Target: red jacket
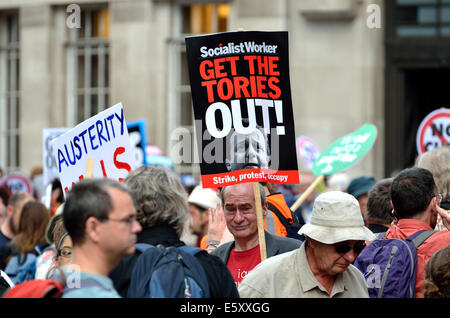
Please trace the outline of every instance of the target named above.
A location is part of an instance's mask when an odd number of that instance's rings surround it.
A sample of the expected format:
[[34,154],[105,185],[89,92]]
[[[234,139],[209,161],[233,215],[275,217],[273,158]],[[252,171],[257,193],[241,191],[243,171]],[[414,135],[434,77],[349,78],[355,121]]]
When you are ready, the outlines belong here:
[[[424,298],[424,289],[425,267],[426,262],[430,259],[433,253],[445,247],[450,244],[450,231],[444,230],[445,231],[440,231],[434,234],[425,241],[417,250],[417,265],[416,288],[416,298]],[[402,219],[395,225],[391,226],[389,230],[385,233],[387,238],[394,238],[405,239],[408,237],[421,230],[433,230],[429,225],[421,221],[413,219]]]

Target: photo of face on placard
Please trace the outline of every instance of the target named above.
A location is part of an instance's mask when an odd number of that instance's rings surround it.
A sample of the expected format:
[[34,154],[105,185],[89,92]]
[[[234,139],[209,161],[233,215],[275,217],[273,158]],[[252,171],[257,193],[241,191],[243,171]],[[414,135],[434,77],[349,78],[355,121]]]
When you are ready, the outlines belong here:
[[260,127],[256,127],[250,134],[241,134],[234,131],[227,140],[226,157],[225,163],[228,171],[234,171],[242,169],[260,168],[265,169],[269,168],[270,162],[270,150],[267,136]]
[[190,82],[200,165],[202,183],[203,187],[220,187],[243,182],[268,182],[290,184],[299,183],[299,177],[295,145],[295,132],[289,76],[289,56],[288,33],[284,31],[246,31],[244,32],[228,32],[186,37],[186,52],[188,60]]

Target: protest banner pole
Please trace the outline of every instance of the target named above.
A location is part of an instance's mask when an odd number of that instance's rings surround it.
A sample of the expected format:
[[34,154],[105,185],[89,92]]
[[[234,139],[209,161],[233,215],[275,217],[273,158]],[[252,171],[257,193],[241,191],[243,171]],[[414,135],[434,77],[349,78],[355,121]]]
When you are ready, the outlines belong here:
[[[264,261],[267,257],[265,239],[264,227],[263,218],[262,207],[261,203],[260,194],[259,182],[253,182],[254,194],[255,203],[256,209],[257,220],[258,230],[258,236],[260,248],[260,251],[261,261]],[[244,32],[244,28],[241,27],[236,30],[239,32]]]
[[94,159],[92,158],[87,158],[86,161],[86,169],[85,178],[91,178],[93,177],[93,173]]
[[[298,168],[296,154],[291,94],[289,76],[288,31],[271,32],[247,31],[242,28],[237,28],[236,32],[219,33],[200,36],[190,36],[185,38],[194,113],[195,117],[202,121],[201,125],[195,125],[197,136],[211,136],[215,142],[226,142],[225,152],[218,156],[212,153],[212,144],[203,140],[201,154],[215,156],[220,160],[204,160],[200,162],[202,186],[208,188],[215,188],[247,182],[253,184],[255,214],[258,230],[261,260],[265,260],[267,256],[264,225],[264,215],[267,209],[261,201],[260,182],[268,180],[283,184],[298,183]],[[250,89],[252,94],[240,94],[241,87],[236,78],[246,82],[245,88]],[[274,169],[269,169],[270,158],[275,155],[281,159]],[[268,149],[282,149],[295,155],[291,156],[281,156]],[[276,128],[277,140],[269,140],[271,128]],[[224,80],[232,84],[225,93],[221,84]],[[270,91],[265,92],[258,90],[259,84],[266,85]],[[261,75],[265,83],[254,82],[254,76]],[[220,76],[220,84],[215,77],[214,71]],[[259,106],[265,111],[257,112]],[[256,169],[254,157],[259,164]],[[204,72],[213,72],[209,76]],[[267,115],[271,119],[277,119],[267,121]],[[247,108],[247,115],[242,112]],[[215,116],[220,112],[222,116]]]
[[260,248],[260,251],[261,261],[263,261],[267,258],[266,247],[264,228],[263,217],[261,201],[261,196],[260,191],[259,182],[253,182],[254,194],[256,210],[257,221],[258,229],[258,236]]
[[[253,182],[256,211],[257,218],[258,232],[258,236],[260,248],[260,251],[261,261],[264,261],[267,257],[265,239],[264,227],[263,218],[262,207],[261,203],[260,194],[259,182]],[[240,32],[244,32],[244,28],[239,27],[237,31]]]
[[320,176],[315,179],[315,180],[305,191],[290,208],[292,210],[290,211],[295,211],[303,202],[311,193],[318,185],[318,184],[324,180],[324,175],[320,175]]

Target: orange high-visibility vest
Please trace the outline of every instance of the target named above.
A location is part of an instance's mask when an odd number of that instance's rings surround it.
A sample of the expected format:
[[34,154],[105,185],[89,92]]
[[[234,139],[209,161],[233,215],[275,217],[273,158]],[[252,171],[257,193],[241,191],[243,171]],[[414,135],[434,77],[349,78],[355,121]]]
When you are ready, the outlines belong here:
[[[278,236],[287,237],[287,230],[280,217],[286,219],[283,221],[289,224],[294,224],[294,218],[292,212],[289,208],[286,202],[282,193],[274,193],[266,197],[266,201],[269,207],[269,212],[264,220],[265,230],[272,234],[274,234]],[[277,217],[277,213],[281,215]]]

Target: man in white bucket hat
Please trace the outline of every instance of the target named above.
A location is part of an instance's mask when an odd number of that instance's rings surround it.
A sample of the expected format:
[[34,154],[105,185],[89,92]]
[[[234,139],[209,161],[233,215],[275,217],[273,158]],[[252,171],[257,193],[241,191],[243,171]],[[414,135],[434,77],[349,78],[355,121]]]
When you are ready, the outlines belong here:
[[192,233],[201,237],[207,234],[208,230],[208,222],[209,220],[208,209],[215,209],[220,202],[219,198],[218,193],[213,190],[208,188],[203,188],[200,184],[193,189],[188,199],[189,209],[191,216],[191,220],[190,229]]
[[303,234],[306,238],[305,243],[299,248],[293,251],[272,257],[261,263],[246,276],[239,286],[239,293],[242,298],[261,297],[343,298],[358,297],[368,297],[367,286],[363,276],[357,268],[352,265],[353,261],[365,246],[365,241],[371,241],[375,239],[374,235],[364,224],[358,202],[352,195],[338,191],[324,192],[316,198],[314,205],[310,223],[306,224],[299,230],[299,234]]

